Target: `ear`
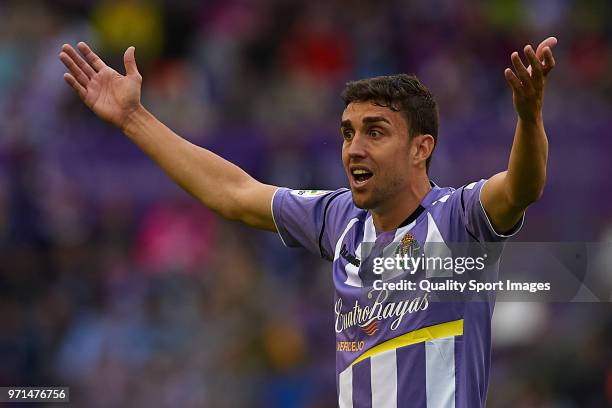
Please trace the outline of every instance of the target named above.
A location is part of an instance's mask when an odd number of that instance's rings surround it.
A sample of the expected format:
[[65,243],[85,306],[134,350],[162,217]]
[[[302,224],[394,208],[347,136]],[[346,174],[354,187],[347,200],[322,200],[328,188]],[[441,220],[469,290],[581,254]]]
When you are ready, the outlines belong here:
[[427,160],[431,155],[435,146],[435,141],[432,135],[428,134],[424,134],[422,135],[416,135],[413,139],[413,144],[412,149],[413,154],[412,158],[413,164],[417,167],[421,165],[425,166]]

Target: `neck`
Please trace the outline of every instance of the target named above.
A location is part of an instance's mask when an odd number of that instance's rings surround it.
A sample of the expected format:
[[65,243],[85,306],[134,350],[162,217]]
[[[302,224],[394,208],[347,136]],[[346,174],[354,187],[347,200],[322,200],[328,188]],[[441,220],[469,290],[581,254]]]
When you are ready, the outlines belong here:
[[420,178],[411,184],[407,189],[402,191],[396,198],[388,201],[388,206],[376,208],[371,210],[374,225],[377,232],[382,232],[394,230],[411,214],[415,211],[429,191],[432,189],[427,176]]

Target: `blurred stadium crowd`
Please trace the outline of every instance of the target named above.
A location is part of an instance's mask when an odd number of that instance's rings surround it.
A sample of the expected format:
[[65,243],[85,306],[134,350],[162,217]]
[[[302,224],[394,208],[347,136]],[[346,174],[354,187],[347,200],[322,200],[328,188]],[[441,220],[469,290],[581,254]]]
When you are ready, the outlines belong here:
[[[265,182],[291,187],[335,189],[346,184],[340,161],[339,118],[343,108],[339,95],[346,80],[388,73],[415,72],[437,97],[441,115],[440,140],[433,159],[431,176],[438,184],[458,186],[499,172],[506,164],[515,123],[510,91],[502,76],[511,51],[555,34],[559,39],[555,67],[547,90],[545,116],[550,143],[549,182],[543,199],[529,210],[520,241],[612,241],[609,151],[612,146],[612,3],[605,0],[379,1],[185,0],[161,1],[1,1],[0,5],[0,385],[70,385],[74,407],[330,407],[335,405],[333,303],[329,265],[301,251],[285,249],[274,234],[253,231],[217,218],[180,190],[117,131],[95,118],[62,81],[63,68],[57,57],[61,44],[87,40],[107,62],[122,71],[122,50],[133,44],[144,81],[144,105],[181,135],[224,156]],[[612,317],[609,304],[498,304],[489,407],[604,407],[612,403]]]

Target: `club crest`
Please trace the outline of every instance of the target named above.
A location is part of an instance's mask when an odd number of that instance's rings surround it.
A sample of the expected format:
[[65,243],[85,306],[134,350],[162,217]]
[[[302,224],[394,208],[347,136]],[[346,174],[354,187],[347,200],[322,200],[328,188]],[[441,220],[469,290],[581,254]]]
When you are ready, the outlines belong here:
[[406,233],[402,238],[399,245],[398,250],[399,255],[403,257],[405,255],[412,257],[418,257],[420,254],[420,246],[418,242],[411,233]]

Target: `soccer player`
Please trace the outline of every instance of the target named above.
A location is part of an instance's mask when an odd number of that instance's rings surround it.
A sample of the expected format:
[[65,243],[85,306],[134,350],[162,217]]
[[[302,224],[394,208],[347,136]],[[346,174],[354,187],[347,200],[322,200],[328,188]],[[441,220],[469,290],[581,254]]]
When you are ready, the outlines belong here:
[[[345,106],[339,127],[343,139],[342,160],[350,186],[333,191],[293,190],[260,183],[230,162],[179,137],[145,109],[140,102],[142,78],[136,66],[134,47],[127,48],[124,57],[126,76],[108,67],[84,42],[77,45],[79,52],[66,43],[58,55],[69,71],[63,78],[95,114],[119,128],[183,188],[225,219],[238,220],[253,227],[278,232],[285,246],[302,246],[332,263],[335,297],[338,402],[340,407],[484,407],[489,378],[492,302],[433,302],[424,294],[373,288],[379,278],[389,283],[402,277],[402,273],[375,275],[374,258],[389,254],[389,248],[414,254],[433,243],[473,242],[483,245],[504,241],[520,229],[526,208],[541,196],[545,182],[548,149],[542,114],[545,78],[555,64],[551,49],[558,41],[551,36],[534,49],[529,45],[524,48],[527,68],[517,52],[511,54],[511,67],[503,72],[512,92],[518,118],[507,170],[457,189],[435,185],[428,177],[428,168],[438,137],[438,112],[433,96],[414,76],[400,75],[371,78],[348,83],[343,94]],[[498,258],[491,265],[495,274]]]

